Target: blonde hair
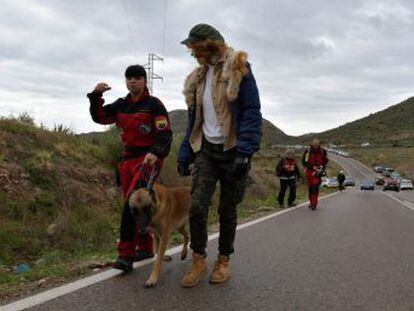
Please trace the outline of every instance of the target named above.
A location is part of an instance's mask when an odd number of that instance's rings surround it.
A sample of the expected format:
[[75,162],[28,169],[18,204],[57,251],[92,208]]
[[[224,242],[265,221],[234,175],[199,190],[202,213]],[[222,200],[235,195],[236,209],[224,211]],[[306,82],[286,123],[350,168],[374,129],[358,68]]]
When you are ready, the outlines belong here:
[[227,44],[224,42],[218,40],[206,39],[205,40],[197,42],[192,44],[188,44],[188,48],[189,48],[193,56],[196,57],[201,53],[203,53],[207,52],[209,56],[221,55],[227,48]]

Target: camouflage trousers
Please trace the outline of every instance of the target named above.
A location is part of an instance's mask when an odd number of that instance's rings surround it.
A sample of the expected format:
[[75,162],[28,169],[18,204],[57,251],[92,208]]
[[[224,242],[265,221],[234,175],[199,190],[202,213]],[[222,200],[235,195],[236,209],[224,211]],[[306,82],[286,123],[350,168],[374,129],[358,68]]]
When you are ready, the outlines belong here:
[[236,154],[235,149],[223,152],[223,145],[212,144],[204,140],[201,151],[196,155],[194,164],[190,216],[190,232],[191,242],[190,246],[195,253],[204,254],[207,244],[208,236],[207,232],[209,208],[211,204],[212,197],[215,191],[218,180],[220,184],[220,198],[218,210],[220,229],[218,248],[220,254],[228,256],[234,252],[234,246],[235,234],[237,223],[237,205],[242,202],[247,184],[248,174],[241,178],[234,178],[233,165]]

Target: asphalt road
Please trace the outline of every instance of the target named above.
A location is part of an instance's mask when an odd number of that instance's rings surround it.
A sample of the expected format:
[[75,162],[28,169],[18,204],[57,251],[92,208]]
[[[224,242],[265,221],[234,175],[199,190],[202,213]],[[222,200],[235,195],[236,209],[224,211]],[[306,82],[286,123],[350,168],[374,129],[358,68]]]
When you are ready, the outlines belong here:
[[[351,176],[355,178],[356,182],[356,189],[362,181],[367,180],[375,181],[375,178],[382,175],[374,172],[371,168],[367,167],[356,160],[351,158],[347,158],[339,156],[333,154],[329,154],[329,158],[334,161],[340,164],[344,169],[347,176]],[[414,191],[400,191],[402,192],[386,191],[385,194],[393,197],[410,207],[414,208]],[[382,191],[382,186],[375,186],[376,190]]]
[[[194,289],[182,289],[179,283],[190,262],[180,262],[175,255],[173,262],[164,264],[158,286],[154,289],[144,289],[143,284],[150,272],[150,266],[142,267],[125,276],[118,276],[36,306],[29,310],[245,310],[414,310],[414,210],[397,201],[414,202],[411,192],[387,195],[380,191],[363,191],[349,189],[321,201],[319,209],[314,212],[305,207],[299,207],[278,216],[240,230],[237,234],[236,252],[231,261],[232,276],[226,284],[210,285],[207,277]],[[347,171],[359,180],[368,178],[372,172],[352,159],[335,159],[344,164]],[[217,240],[209,241],[209,261],[210,271],[216,255]]]

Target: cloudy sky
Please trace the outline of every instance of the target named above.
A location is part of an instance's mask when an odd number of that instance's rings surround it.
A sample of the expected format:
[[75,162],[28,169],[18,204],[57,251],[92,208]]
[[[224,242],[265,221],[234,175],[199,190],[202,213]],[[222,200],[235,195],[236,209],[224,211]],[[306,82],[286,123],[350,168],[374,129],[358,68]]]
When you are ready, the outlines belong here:
[[164,58],[164,62],[155,64],[156,72],[164,76],[164,81],[155,81],[154,94],[161,99],[169,110],[186,108],[181,91],[185,77],[196,64],[180,41],[186,37],[190,28],[199,22],[210,23],[219,29],[230,46],[248,53],[260,92],[263,116],[287,133],[293,135],[325,130],[362,117],[413,96],[414,92],[414,0],[305,0],[301,1],[281,0],[227,0],[122,0],[92,1],[76,0],[69,1],[23,0],[0,0],[0,116],[17,115],[25,111],[31,114],[37,122],[50,127],[56,124],[64,124],[79,133],[106,129],[90,120],[86,95],[99,81],[105,81],[113,87],[106,95],[106,101],[110,102],[126,94],[123,77],[125,66],[134,63],[146,63],[148,52],[156,53]]

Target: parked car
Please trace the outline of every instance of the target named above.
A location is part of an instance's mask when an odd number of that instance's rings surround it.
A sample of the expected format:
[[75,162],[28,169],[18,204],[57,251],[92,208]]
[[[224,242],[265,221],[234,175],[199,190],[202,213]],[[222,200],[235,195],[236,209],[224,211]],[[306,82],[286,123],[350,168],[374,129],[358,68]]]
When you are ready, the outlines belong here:
[[395,171],[391,173],[390,177],[394,179],[401,179],[401,175],[397,172],[396,173]]
[[377,173],[383,173],[385,169],[385,167],[383,166],[376,166],[372,169]]
[[407,179],[402,179],[400,183],[400,190],[413,190],[413,182],[412,184],[411,180]]
[[377,177],[375,180],[375,184],[378,185],[384,185],[385,183],[385,177]]
[[375,188],[375,186],[373,182],[369,180],[366,180],[361,183],[360,188],[362,190],[372,190],[372,192]]
[[393,190],[398,192],[400,189],[400,184],[397,179],[387,178],[385,181],[383,188],[383,191],[389,190]]
[[382,174],[386,177],[390,177],[392,173],[394,170],[395,169],[388,167],[390,168],[385,168]]
[[354,186],[355,186],[355,180],[352,178],[346,178],[343,184],[345,187]]
[[322,179],[322,181],[321,186],[324,187],[330,188],[334,188],[338,187],[339,184],[338,183],[337,178],[333,177],[331,178]]

